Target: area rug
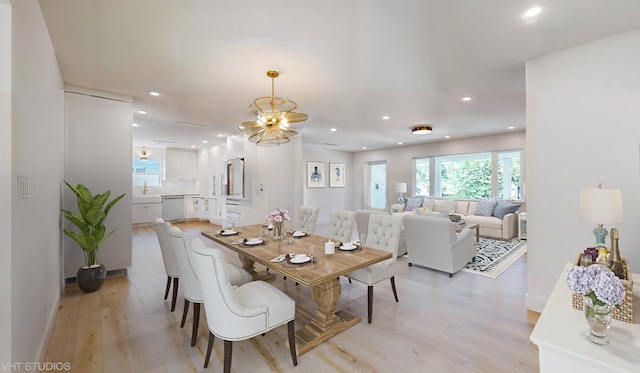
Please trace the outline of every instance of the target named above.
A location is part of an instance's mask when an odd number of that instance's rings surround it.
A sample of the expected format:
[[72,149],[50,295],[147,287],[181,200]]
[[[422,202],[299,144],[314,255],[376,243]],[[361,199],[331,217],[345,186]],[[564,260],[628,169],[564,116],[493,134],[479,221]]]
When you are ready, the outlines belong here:
[[473,273],[493,278],[496,278],[527,251],[526,241],[515,238],[509,241],[497,240],[481,237],[480,242],[475,244],[476,248],[476,255],[473,260],[469,262],[463,270],[464,271]]

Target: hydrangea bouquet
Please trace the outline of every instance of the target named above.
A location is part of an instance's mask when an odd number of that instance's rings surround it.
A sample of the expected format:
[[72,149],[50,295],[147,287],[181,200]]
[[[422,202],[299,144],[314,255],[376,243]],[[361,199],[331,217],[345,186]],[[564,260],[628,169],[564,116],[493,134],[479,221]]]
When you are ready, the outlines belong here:
[[594,264],[586,267],[582,266],[573,266],[567,273],[567,283],[572,293],[579,293],[591,299],[593,305],[600,306],[608,305],[615,306],[620,309],[619,305],[624,299],[626,294],[623,286],[619,278],[605,266],[598,264]]
[[268,214],[265,220],[270,223],[278,223],[290,220],[290,216],[287,209],[277,209]]

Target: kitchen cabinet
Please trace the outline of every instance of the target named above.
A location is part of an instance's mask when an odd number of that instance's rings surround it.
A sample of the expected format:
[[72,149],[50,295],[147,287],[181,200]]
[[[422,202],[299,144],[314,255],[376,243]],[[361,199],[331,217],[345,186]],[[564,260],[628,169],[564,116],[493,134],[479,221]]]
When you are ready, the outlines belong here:
[[197,152],[187,150],[172,148],[166,148],[165,153],[165,180],[197,180]]
[[132,224],[145,223],[150,223],[155,221],[155,219],[162,217],[162,203],[141,203],[137,204],[132,204]]
[[185,196],[185,203],[186,219],[198,219],[199,205],[201,201],[200,197],[196,196]]

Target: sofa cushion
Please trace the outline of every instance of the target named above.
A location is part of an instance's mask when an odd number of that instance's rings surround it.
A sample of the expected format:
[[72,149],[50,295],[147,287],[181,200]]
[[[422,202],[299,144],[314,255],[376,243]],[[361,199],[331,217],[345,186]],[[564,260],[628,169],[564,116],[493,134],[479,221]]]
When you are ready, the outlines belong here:
[[468,215],[465,219],[467,226],[471,224],[479,224],[482,229],[492,230],[496,230],[501,231],[502,227],[503,221],[493,216]]
[[477,201],[477,204],[476,209],[474,215],[483,216],[493,216],[493,212],[495,207],[497,203],[497,200],[493,199],[481,199]]
[[418,197],[412,197],[407,200],[404,211],[411,211],[422,206],[422,198]]
[[456,208],[455,213],[461,215],[467,215],[467,213],[469,205],[469,201],[458,201],[457,204]]
[[503,219],[505,215],[509,214],[510,213],[515,213],[520,207],[520,205],[514,204],[512,204],[505,200],[499,200],[495,208],[494,207],[493,216],[494,216],[500,219]]
[[434,200],[429,198],[425,198],[422,203],[422,207],[426,210],[432,211],[434,208]]
[[457,200],[453,199],[445,199],[441,200],[435,200],[433,210],[437,212],[442,212],[447,214],[447,215],[455,212],[456,210],[457,204]]
[[448,218],[449,216],[448,214],[441,212],[437,212],[429,210],[427,210],[423,208],[421,208],[414,210],[416,211],[416,215],[421,216],[430,216],[444,218]]
[[469,204],[469,206],[466,214],[467,216],[476,214],[475,213],[475,212],[477,205],[477,201],[470,201]]

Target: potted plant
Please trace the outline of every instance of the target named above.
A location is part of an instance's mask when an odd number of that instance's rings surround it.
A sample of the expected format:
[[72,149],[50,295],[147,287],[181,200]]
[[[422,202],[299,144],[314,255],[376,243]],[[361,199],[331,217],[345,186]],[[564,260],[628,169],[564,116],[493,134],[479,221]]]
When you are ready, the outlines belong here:
[[73,191],[76,197],[79,215],[66,209],[62,209],[66,219],[77,227],[80,232],[63,229],[64,233],[78,243],[85,255],[85,266],[78,269],[77,278],[78,287],[85,292],[92,292],[97,290],[101,287],[106,275],[104,266],[98,263],[98,253],[105,240],[113,234],[115,230],[105,234],[106,230],[104,222],[110,210],[125,194],[120,195],[107,203],[110,195],[110,191],[93,196],[86,186],[79,184],[75,187],[65,180],[65,184]]

